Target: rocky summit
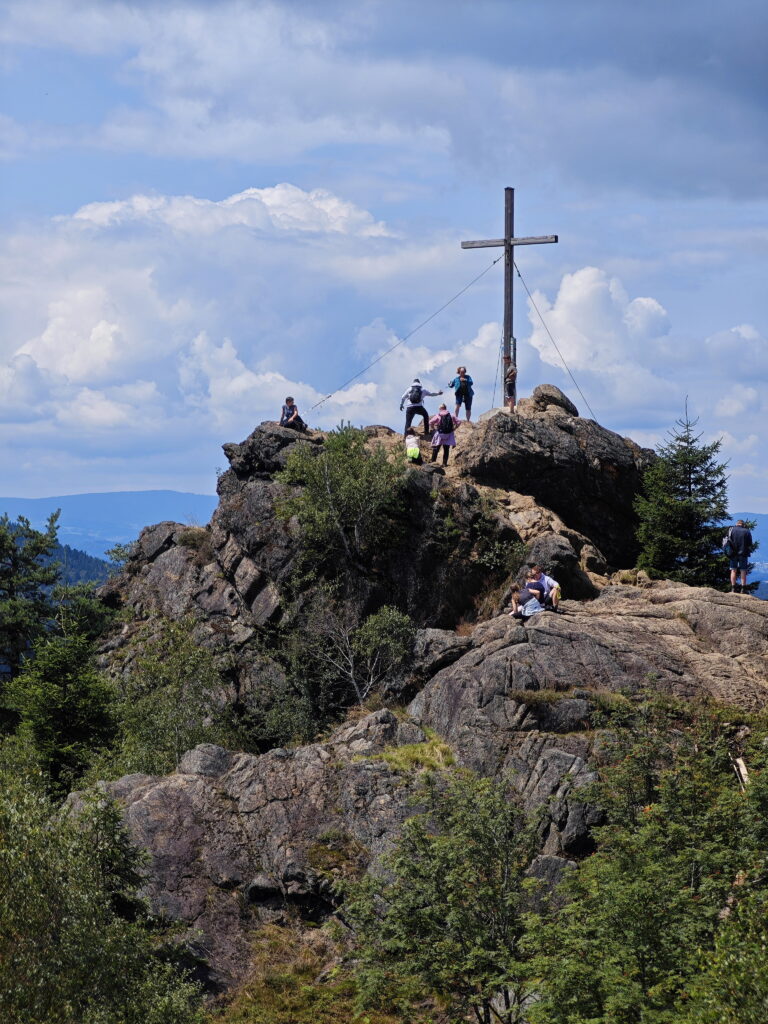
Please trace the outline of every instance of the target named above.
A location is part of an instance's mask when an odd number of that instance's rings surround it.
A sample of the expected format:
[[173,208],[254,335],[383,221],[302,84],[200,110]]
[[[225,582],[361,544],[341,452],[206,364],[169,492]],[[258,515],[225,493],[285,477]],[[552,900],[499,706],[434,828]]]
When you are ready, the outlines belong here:
[[[764,708],[768,697],[768,604],[749,597],[649,579],[635,568],[633,500],[653,453],[587,419],[554,387],[542,386],[513,413],[499,410],[458,430],[455,457],[444,472],[429,465],[408,469],[399,545],[350,591],[359,617],[389,602],[407,613],[417,628],[414,652],[400,678],[384,681],[379,697],[398,704],[355,716],[312,744],[248,754],[206,744],[186,753],[174,774],[163,777],[131,775],[104,787],[122,803],[132,836],[149,853],[145,888],[156,909],[183,925],[211,990],[228,989],[246,975],[252,929],[292,911],[315,922],[334,910],[334,878],[376,868],[412,808],[414,779],[390,752],[447,743],[456,762],[484,775],[510,777],[527,809],[541,808],[540,851],[530,872],[553,882],[573,860],[589,852],[600,812],[573,797],[592,780],[609,732],[604,711],[615,698],[630,702],[649,690],[683,699],[710,699],[746,710]],[[219,506],[207,528],[162,523],[144,530],[122,574],[103,587],[102,599],[133,614],[102,648],[102,665],[118,674],[137,656],[141,627],[159,617],[191,620],[199,643],[227,659],[229,688],[221,700],[248,706],[268,678],[283,671],[269,653],[269,630],[306,621],[322,592],[311,578],[295,584],[301,549],[301,526],[278,513],[288,489],[276,476],[298,444],[322,453],[326,435],[303,436],[266,422],[241,443],[223,446],[231,467],[219,479]],[[508,587],[535,561],[563,584],[562,614],[539,613],[524,623],[505,614]],[[367,442],[400,453],[402,438],[386,427],[370,427]]]

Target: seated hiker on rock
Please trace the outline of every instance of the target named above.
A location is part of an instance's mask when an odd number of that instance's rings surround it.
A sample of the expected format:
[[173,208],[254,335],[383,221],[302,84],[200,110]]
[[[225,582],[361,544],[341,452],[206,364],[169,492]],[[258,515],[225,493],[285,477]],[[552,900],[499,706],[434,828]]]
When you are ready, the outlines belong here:
[[530,573],[522,590],[516,583],[511,589],[512,610],[508,614],[517,619],[527,619],[536,613],[544,610],[544,589],[542,585],[531,577]]
[[431,462],[435,463],[440,447],[443,451],[442,465],[447,466],[450,448],[456,446],[454,429],[461,424],[458,418],[449,413],[447,407],[444,403],[439,406],[438,413],[430,421],[430,425],[433,429],[432,444],[432,455]]
[[561,589],[559,583],[548,575],[544,574],[540,566],[536,565],[531,567],[531,579],[543,585],[544,589],[545,607],[547,611],[560,612],[559,605],[561,594]]
[[423,429],[425,438],[429,436],[429,416],[422,403],[425,396],[432,397],[443,394],[442,390],[433,393],[425,389],[418,378],[414,378],[411,384],[401,397],[400,405],[401,412],[407,399],[405,428],[404,429],[404,438],[408,433],[414,416],[421,416],[423,420]]
[[281,426],[303,432],[307,430],[306,425],[299,415],[299,412],[292,396],[286,396],[285,403],[282,407],[280,422]]
[[510,616],[520,617],[517,614],[520,608],[520,595],[521,589],[519,585],[515,583],[511,586],[509,594],[510,607],[506,610]]
[[473,394],[473,381],[471,377],[464,366],[458,366],[456,375],[447,385],[455,391],[455,417],[459,416],[461,405],[464,404],[466,413],[466,421],[471,422],[471,413]]
[[417,437],[410,429],[405,436],[405,443],[406,455],[409,463],[421,465],[423,461],[421,454]]

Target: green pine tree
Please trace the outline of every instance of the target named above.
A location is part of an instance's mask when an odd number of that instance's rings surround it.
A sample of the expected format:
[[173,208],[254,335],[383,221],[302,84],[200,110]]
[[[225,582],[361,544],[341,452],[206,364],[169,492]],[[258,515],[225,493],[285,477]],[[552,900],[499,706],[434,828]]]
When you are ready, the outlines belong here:
[[642,550],[637,564],[655,578],[667,578],[688,584],[726,589],[728,582],[728,565],[720,546],[723,524],[728,514],[726,464],[716,461],[722,442],[718,440],[708,445],[700,444],[702,434],[695,434],[696,420],[690,421],[686,407],[685,416],[669,434],[669,441],[658,449],[659,458],[644,474],[644,492],[636,500],[635,507],[639,520],[637,538]]
[[46,631],[54,617],[54,604],[50,589],[58,582],[60,574],[58,562],[51,562],[51,555],[57,544],[57,524],[59,513],[55,512],[49,517],[45,532],[33,529],[28,519],[21,516],[13,523],[6,514],[0,516],[0,729],[6,730],[13,724],[13,716],[4,708],[1,694],[4,682],[17,675],[30,654],[35,640]]
[[115,734],[113,687],[94,669],[92,644],[86,637],[75,634],[62,636],[50,635],[37,641],[34,651],[35,656],[26,663],[22,671],[7,686],[6,705],[19,716],[19,736],[30,743],[47,778],[51,793],[57,797],[64,797],[80,778],[96,750],[108,744]]
[[353,925],[359,944],[358,986],[363,1002],[393,1009],[425,996],[439,1000],[451,1024],[472,1019],[482,1024],[522,1024],[532,994],[525,957],[520,952],[527,903],[524,886],[536,843],[536,829],[503,783],[475,777],[468,772],[456,772],[444,786],[428,780],[422,792],[428,810],[406,821],[397,844],[385,860],[386,874],[369,876],[350,886],[343,912]]
[[142,857],[132,846],[118,809],[100,793],[63,808],[50,800],[36,775],[20,768],[16,741],[0,740],[0,1019],[5,1024],[204,1024],[199,990],[177,965],[180,958],[172,936],[162,932],[141,899]]

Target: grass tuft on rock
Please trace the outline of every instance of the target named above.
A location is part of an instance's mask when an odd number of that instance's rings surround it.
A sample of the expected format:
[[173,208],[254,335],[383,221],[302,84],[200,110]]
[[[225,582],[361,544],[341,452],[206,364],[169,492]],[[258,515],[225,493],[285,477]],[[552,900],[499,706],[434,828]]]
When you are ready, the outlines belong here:
[[[318,929],[304,930],[295,925],[282,926],[271,924],[258,929],[253,944],[253,973],[229,1004],[211,1017],[211,1024],[365,1024],[401,1024],[401,1018],[373,1010],[360,1011],[357,1006],[357,984],[342,960],[343,950],[334,935],[332,925]],[[420,1021],[414,1017],[414,1024],[428,1024],[429,1018],[423,1016]]]
[[393,771],[404,774],[426,771],[441,771],[455,765],[455,759],[450,746],[432,730],[425,729],[427,740],[420,743],[406,744],[389,748],[373,757],[383,760]]

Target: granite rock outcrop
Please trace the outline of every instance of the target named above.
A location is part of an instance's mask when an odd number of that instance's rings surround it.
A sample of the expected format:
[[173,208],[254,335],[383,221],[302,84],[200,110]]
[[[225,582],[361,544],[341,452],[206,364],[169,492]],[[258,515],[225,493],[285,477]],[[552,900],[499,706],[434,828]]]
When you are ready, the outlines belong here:
[[[403,549],[393,550],[351,592],[360,617],[389,602],[408,612],[419,629],[407,673],[383,686],[383,699],[400,705],[396,714],[387,707],[345,723],[323,742],[249,755],[205,745],[187,753],[170,777],[128,776],[103,788],[122,803],[132,837],[149,855],[145,889],[155,909],[185,926],[187,941],[201,958],[201,975],[213,991],[234,986],[249,969],[249,934],[261,923],[292,914],[317,921],[336,909],[335,878],[377,868],[412,808],[415,777],[392,768],[387,750],[440,738],[449,744],[458,763],[483,775],[507,778],[528,810],[540,810],[540,850],[530,874],[553,882],[589,851],[600,811],[584,800],[604,737],[603,710],[614,694],[631,701],[649,690],[685,699],[711,698],[749,711],[765,707],[768,696],[768,604],[755,598],[657,581],[627,570],[635,563],[633,498],[652,453],[580,416],[559,389],[544,385],[512,413],[500,410],[463,429],[456,455],[445,473],[428,465],[409,470],[403,513]],[[291,583],[301,545],[300,525],[276,514],[286,489],[275,476],[297,443],[322,453],[323,434],[306,438],[272,424],[261,424],[243,443],[224,445],[231,467],[219,480],[220,505],[207,528],[162,523],[144,530],[122,575],[102,589],[103,599],[135,614],[103,648],[102,662],[115,671],[129,668],[138,625],[160,616],[191,619],[200,642],[226,657],[234,702],[258,691],[268,673],[281,673],[263,638],[287,617],[300,624],[318,597],[310,583],[297,598]],[[540,613],[523,624],[503,613],[505,591],[528,563],[539,562],[564,584],[563,614]],[[369,442],[401,451],[402,439],[386,427],[368,428]],[[503,556],[511,548],[518,553],[514,566]]]
[[391,768],[381,754],[402,745],[427,742],[431,731],[449,743],[459,763],[481,774],[509,779],[527,810],[540,812],[541,852],[530,871],[538,877],[554,879],[592,848],[591,830],[602,817],[580,794],[595,778],[595,760],[603,734],[600,712],[605,697],[619,692],[630,699],[651,690],[684,698],[711,697],[747,710],[764,707],[768,699],[768,604],[755,599],[658,582],[649,587],[610,586],[594,602],[565,601],[563,614],[540,613],[524,625],[504,614],[479,625],[466,637],[434,629],[420,631],[417,645],[420,670],[429,679],[401,716],[385,708],[341,727],[325,742],[254,756],[202,745],[184,756],[175,774],[165,777],[129,776],[104,788],[124,805],[126,821],[136,842],[150,854],[146,891],[155,909],[187,927],[187,941],[204,961],[203,979],[213,991],[232,986],[248,971],[249,934],[260,922],[280,920],[289,912],[317,921],[336,910],[334,882],[338,877],[375,869],[411,813],[415,778]]

